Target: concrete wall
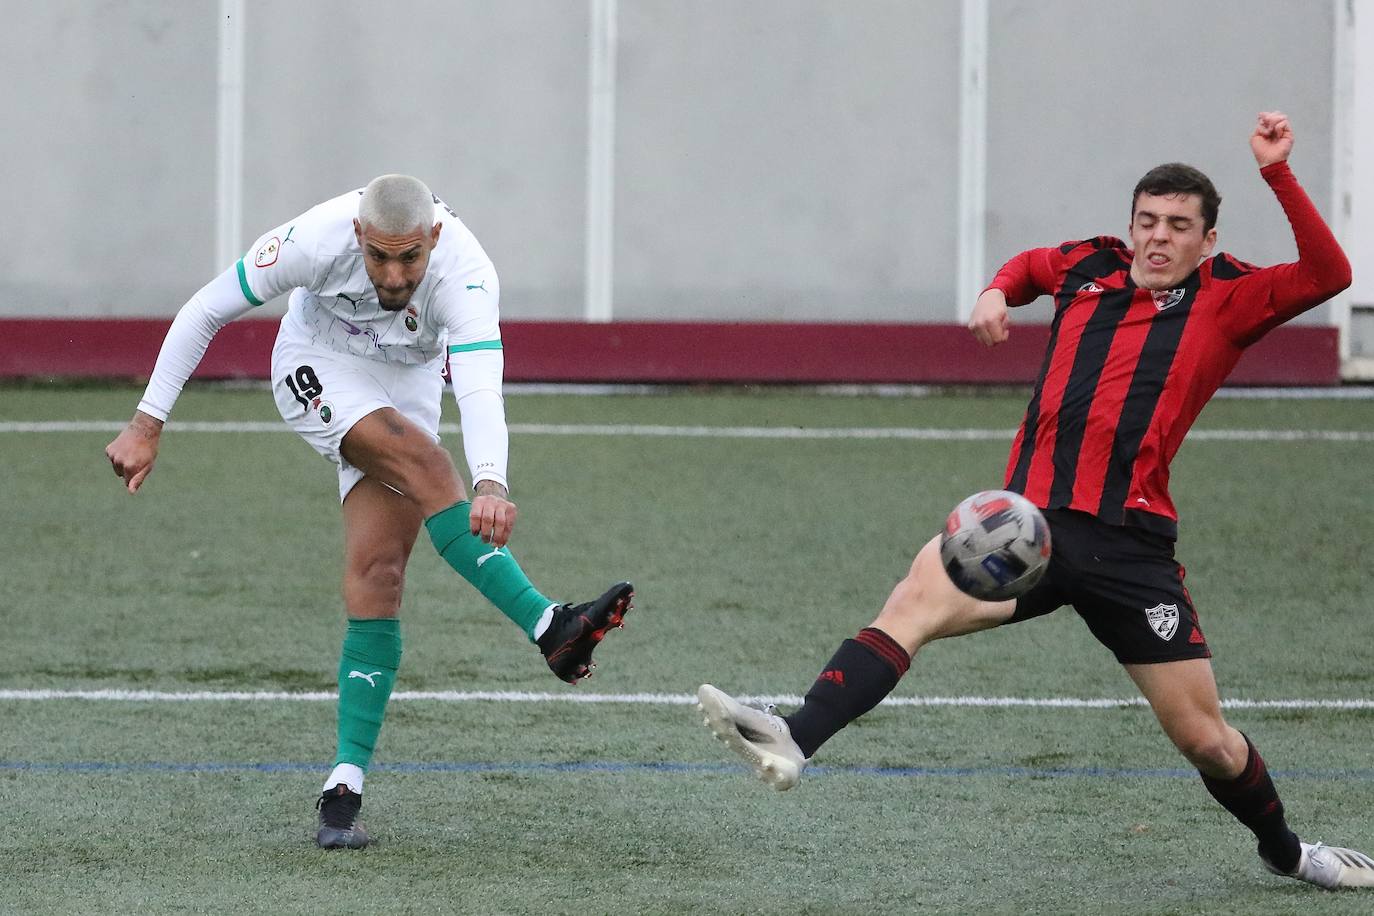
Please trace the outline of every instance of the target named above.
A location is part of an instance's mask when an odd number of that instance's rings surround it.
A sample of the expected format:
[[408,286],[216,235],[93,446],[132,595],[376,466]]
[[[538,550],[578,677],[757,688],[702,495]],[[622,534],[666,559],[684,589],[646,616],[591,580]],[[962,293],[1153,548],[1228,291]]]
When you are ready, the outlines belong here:
[[[947,0],[620,0],[615,195],[615,318],[629,320],[955,321],[960,2]],[[584,295],[589,4],[583,0],[400,0],[385,6],[338,0],[246,1],[243,243],[319,200],[390,170],[423,176],[479,235],[502,274],[506,319],[579,319]],[[1299,131],[1294,167],[1324,212],[1331,196],[1332,14],[1330,3],[1303,0],[990,0],[987,269],[1023,247],[1125,229],[1129,190],[1145,168],[1178,158],[1208,170],[1223,192],[1221,247],[1260,263],[1292,256],[1286,223],[1254,171],[1246,139],[1255,111],[1269,106],[1288,109]],[[0,97],[7,152],[0,193],[14,219],[0,255],[0,316],[167,316],[218,269],[214,249],[218,1],[0,0],[8,88]]]
[[[1223,198],[1218,225],[1218,248],[1259,264],[1295,259],[1297,253],[1282,211],[1259,175],[1247,140],[1259,110],[1279,109],[1289,113],[1296,131],[1292,167],[1324,215],[1331,218],[1332,10],[1330,3],[1287,0],[1157,0],[1147,3],[1084,3],[1077,0],[992,0],[988,151],[988,265],[991,269],[1033,242],[1048,244],[1100,234],[1127,237],[1131,191],[1142,174],[1162,162],[1183,160],[1211,176]],[[1330,323],[1329,304],[1303,320]]]
[[215,3],[109,2],[0,0],[0,49],[5,85],[0,95],[0,124],[4,137],[0,192],[6,226],[0,250],[0,316],[88,316],[171,313],[210,275],[215,216],[216,20]]
[[320,201],[390,171],[416,174],[455,210],[487,249],[502,276],[504,314],[574,318],[582,309],[587,111],[587,7],[577,0],[413,0],[383,4],[326,0],[280,3],[249,0],[248,11],[244,226],[248,239]]
[[959,6],[957,2],[782,0],[682,2],[678,0],[627,0],[622,4],[617,146],[616,316],[644,320],[662,317],[779,320],[937,320],[952,316],[957,180]]

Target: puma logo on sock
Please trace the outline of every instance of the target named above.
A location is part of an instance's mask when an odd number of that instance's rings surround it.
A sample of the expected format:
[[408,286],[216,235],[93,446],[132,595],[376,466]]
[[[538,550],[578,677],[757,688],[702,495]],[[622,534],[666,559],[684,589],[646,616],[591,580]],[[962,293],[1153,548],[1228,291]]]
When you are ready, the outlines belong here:
[[488,553],[477,558],[476,563],[477,568],[481,568],[485,562],[495,557],[506,556],[502,552],[502,548],[498,547]]

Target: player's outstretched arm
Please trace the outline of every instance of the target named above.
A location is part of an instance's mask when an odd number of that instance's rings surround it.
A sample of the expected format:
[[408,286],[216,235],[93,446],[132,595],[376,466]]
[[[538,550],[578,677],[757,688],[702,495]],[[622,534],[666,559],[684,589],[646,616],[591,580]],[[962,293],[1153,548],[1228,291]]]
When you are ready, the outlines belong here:
[[136,492],[151,471],[157,455],[161,429],[187,381],[199,364],[213,337],[224,325],[253,308],[253,303],[245,299],[235,268],[229,268],[199,290],[178,312],[164,340],[146,390],[130,423],[104,450],[116,474],[123,479],[130,493]]
[[1009,336],[1009,310],[1006,295],[1000,288],[990,288],[982,293],[976,302],[969,322],[967,326],[977,340],[987,347],[994,347],[1006,341]]
[[130,493],[136,493],[153,468],[157,455],[163,421],[137,410],[126,428],[110,443],[106,446],[105,453],[111,463],[116,476],[121,477]]

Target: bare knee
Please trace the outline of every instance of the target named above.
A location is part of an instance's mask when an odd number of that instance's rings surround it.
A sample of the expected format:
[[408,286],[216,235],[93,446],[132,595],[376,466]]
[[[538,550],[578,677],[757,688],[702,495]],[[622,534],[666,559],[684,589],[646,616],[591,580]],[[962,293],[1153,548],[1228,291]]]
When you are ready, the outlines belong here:
[[1223,722],[1204,720],[1170,730],[1170,738],[1183,756],[1194,766],[1207,775],[1223,778],[1231,778],[1239,774],[1245,767],[1248,748],[1242,735]]
[[463,497],[465,493],[464,485],[447,450],[437,443],[429,442],[410,457],[412,467],[407,469],[405,480],[408,491],[403,490],[429,515],[448,507]]
[[418,505],[426,516],[446,508],[461,499],[465,492],[463,484],[455,468],[450,454],[435,441],[411,441],[388,458],[387,465],[393,480],[387,480]]
[[404,585],[405,560],[392,557],[376,557],[348,562],[345,572],[343,590],[348,616],[356,618],[375,618],[396,616],[399,611]]

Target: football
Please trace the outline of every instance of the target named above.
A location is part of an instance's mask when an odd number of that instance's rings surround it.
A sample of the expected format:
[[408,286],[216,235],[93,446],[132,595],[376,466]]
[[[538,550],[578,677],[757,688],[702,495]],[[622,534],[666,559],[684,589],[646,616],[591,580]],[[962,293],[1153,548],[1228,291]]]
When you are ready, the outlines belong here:
[[1035,585],[1046,572],[1051,554],[1051,540],[1048,526],[1039,509],[1023,496],[1009,491],[993,490],[976,493],[961,501],[948,516],[941,538],[940,549],[942,563],[950,578],[962,592],[983,600],[1005,600],[1019,596]]

